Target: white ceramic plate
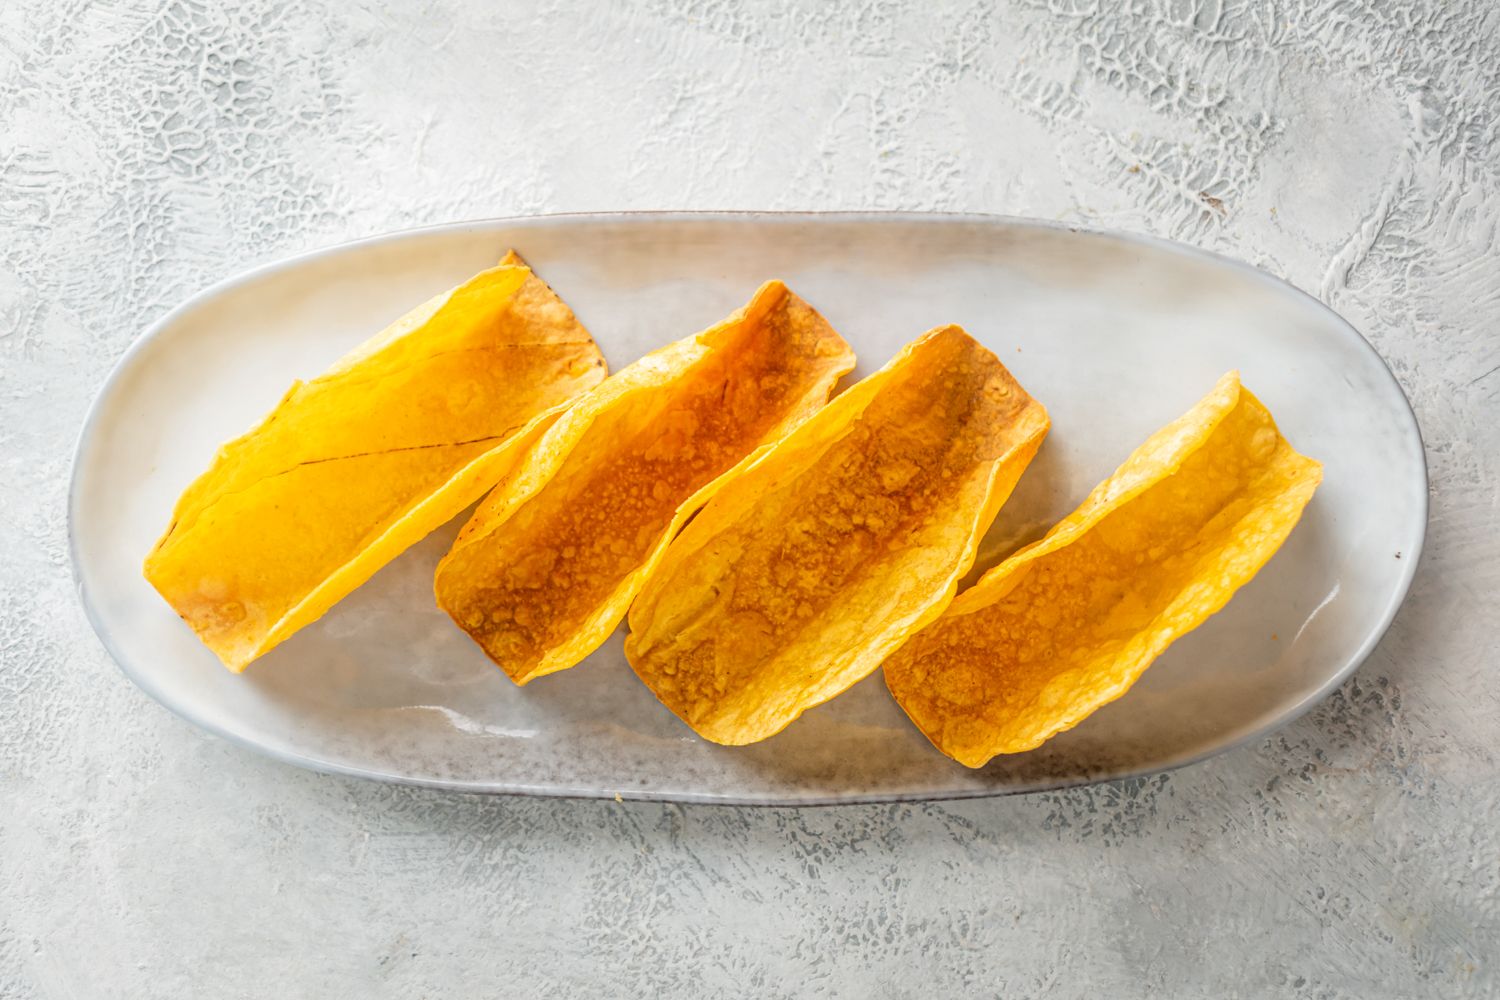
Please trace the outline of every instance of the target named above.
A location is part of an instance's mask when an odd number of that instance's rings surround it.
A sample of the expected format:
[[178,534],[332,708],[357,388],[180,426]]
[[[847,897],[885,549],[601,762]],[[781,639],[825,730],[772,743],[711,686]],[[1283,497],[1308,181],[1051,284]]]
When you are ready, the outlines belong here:
[[[70,500],[73,554],[83,603],[102,641],[130,678],[168,707],[207,729],[284,760],[318,769],[463,790],[752,803],[810,803],[982,795],[1045,788],[1154,771],[1200,759],[1287,723],[1336,686],[1372,650],[1406,592],[1424,538],[1427,486],[1420,432],[1402,392],[1376,353],[1346,322],[1310,297],[1252,268],[1167,242],[1004,218],[918,215],[629,214],[490,221],[400,233],[299,256],[212,287],[163,319],[129,349],[103,388],[81,433]],[[140,566],[183,487],[205,467],[218,444],[256,423],[295,377],[309,377],[412,305],[488,266],[513,245],[572,306],[618,369],[650,349],[705,327],[743,303],[762,280],[778,276],[821,310],[858,351],[861,375],[882,365],[903,344],[936,324],[958,322],[994,350],[1051,412],[1053,430],[987,539],[975,574],[1070,510],[1147,435],[1192,405],[1224,371],[1237,367],[1296,447],[1326,463],[1325,481],[1283,549],[1219,615],[1171,648],[1128,695],[1037,750],[971,772],[933,751],[891,701],[878,674],[756,747],[725,748],[701,742],[638,683],[623,659],[619,634],[582,665],[519,690],[433,605],[431,574],[462,518],[407,552],[323,618],[238,676],[225,671],[141,577]]]

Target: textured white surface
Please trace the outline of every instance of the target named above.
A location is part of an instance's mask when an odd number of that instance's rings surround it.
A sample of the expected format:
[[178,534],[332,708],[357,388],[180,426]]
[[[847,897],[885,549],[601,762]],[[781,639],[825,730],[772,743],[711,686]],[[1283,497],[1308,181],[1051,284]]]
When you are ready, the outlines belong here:
[[[1500,556],[1500,15],[1484,0],[1408,4],[1176,2],[916,5],[733,2],[617,6],[305,4],[11,0],[0,5],[0,912],[0,996],[19,997],[724,993],[1412,996],[1492,994],[1500,933],[1500,700],[1494,685]],[[1275,738],[1184,771],[1090,790],[951,805],[771,811],[461,798],[302,773],[202,735],[145,699],[108,663],[73,599],[66,561],[64,493],[71,441],[94,388],[138,329],[207,282],[290,251],[418,223],[559,209],[875,207],[995,211],[1076,220],[1181,238],[1263,265],[1333,303],[1386,355],[1422,418],[1434,483],[1428,551],[1412,595],[1384,643],[1344,690]]]

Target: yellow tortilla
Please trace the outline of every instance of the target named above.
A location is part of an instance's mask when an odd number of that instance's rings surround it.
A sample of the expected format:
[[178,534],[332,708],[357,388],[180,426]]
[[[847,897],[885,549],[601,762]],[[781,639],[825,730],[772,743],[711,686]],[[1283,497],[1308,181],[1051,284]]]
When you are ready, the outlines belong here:
[[1321,480],[1321,464],[1294,451],[1278,432],[1269,412],[1230,372],[1193,410],[1149,439],[1076,510],[1041,539],[991,570],[953,602],[945,614],[887,660],[885,678],[898,703],[938,749],[969,767],[980,767],[997,754],[1030,750],[1123,694],[1171,643],[1213,615],[1278,550]]
[[777,281],[762,286],[748,305],[715,327],[649,354],[589,392],[547,431],[525,463],[484,501],[436,571],[437,602],[517,684],[575,665],[609,637],[678,528],[731,477],[737,464],[822,406],[840,376],[853,368],[853,352],[819,314]]
[[632,608],[625,651],[636,673],[671,710],[707,740],[734,745],[761,741],[870,673],[904,638],[942,612],[974,557],[978,542],[1047,433],[1048,417],[991,352],[954,326],[933,330],[905,348],[889,365],[851,388],[778,443],[723,488],[675,540]]
[[177,503],[171,524],[145,561],[144,575],[230,669],[236,671],[317,618],[415,541],[463,510],[500,479],[573,397],[604,379],[604,361],[591,337],[565,304],[512,253],[502,264],[423,304],[311,381],[295,383],[271,414],[253,431],[221,447],[210,468],[188,487]]

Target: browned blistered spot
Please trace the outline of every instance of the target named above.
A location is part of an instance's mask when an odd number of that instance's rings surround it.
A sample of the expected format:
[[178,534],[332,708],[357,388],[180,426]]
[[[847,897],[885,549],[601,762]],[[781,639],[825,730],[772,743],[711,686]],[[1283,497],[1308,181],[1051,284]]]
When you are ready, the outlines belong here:
[[[893,384],[874,400],[861,419],[819,459],[814,474],[800,478],[775,504],[770,516],[743,523],[720,536],[722,544],[739,549],[733,594],[722,607],[732,625],[726,634],[703,636],[703,645],[740,645],[752,636],[735,637],[735,632],[748,632],[774,643],[779,635],[791,633],[835,602],[851,577],[873,568],[881,552],[900,547],[916,525],[934,515],[976,463],[993,457],[998,422],[972,420],[988,375],[971,364],[948,364],[919,378]],[[733,687],[755,668],[754,657],[736,657],[733,677],[717,676],[714,683]]]
[[490,536],[456,550],[439,573],[440,602],[513,678],[527,680],[547,652],[578,632],[591,617],[608,611],[618,620],[625,606],[601,610],[621,583],[648,558],[684,501],[753,451],[792,412],[805,405],[810,384],[826,372],[829,350],[847,350],[815,312],[788,293],[762,320],[746,324],[742,343],[710,352],[693,370],[655,390],[624,395],[598,415],[548,484]]

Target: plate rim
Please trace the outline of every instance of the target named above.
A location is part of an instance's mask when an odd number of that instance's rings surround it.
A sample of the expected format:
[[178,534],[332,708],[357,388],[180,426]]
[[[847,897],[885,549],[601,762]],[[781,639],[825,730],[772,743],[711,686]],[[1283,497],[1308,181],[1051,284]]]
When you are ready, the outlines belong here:
[[[602,212],[564,212],[490,217],[405,228],[307,249],[243,269],[212,283],[172,307],[138,334],[120,355],[94,393],[73,445],[67,495],[67,541],[73,587],[95,636],[121,672],[139,689],[179,718],[219,738],[279,762],[322,773],[453,792],[563,799],[669,802],[685,804],[772,807],[816,807],[989,798],[1065,789],[1166,773],[1242,748],[1300,719],[1350,677],[1365,662],[1389,630],[1406,599],[1425,552],[1430,515],[1430,473],[1425,441],[1412,402],[1386,360],[1359,330],[1331,306],[1296,285],[1257,266],[1211,250],[1149,234],[1030,217],[989,213],[910,211],[619,210]],[[981,786],[915,793],[898,791],[798,797],[575,787],[514,781],[470,781],[414,776],[352,765],[259,742],[226,727],[196,717],[152,681],[136,673],[115,646],[86,585],[79,555],[78,524],[83,455],[95,431],[104,401],[116,392],[120,378],[142,350],[182,317],[204,303],[250,283],[330,256],[418,237],[489,228],[562,226],[615,222],[856,223],[940,223],[1040,229],[1133,244],[1223,266],[1298,297],[1333,318],[1342,336],[1375,360],[1403,406],[1400,414],[1416,443],[1421,484],[1418,525],[1391,597],[1362,644],[1316,689],[1270,721],[1223,744],[1163,763],[1115,772],[1002,786]]]

